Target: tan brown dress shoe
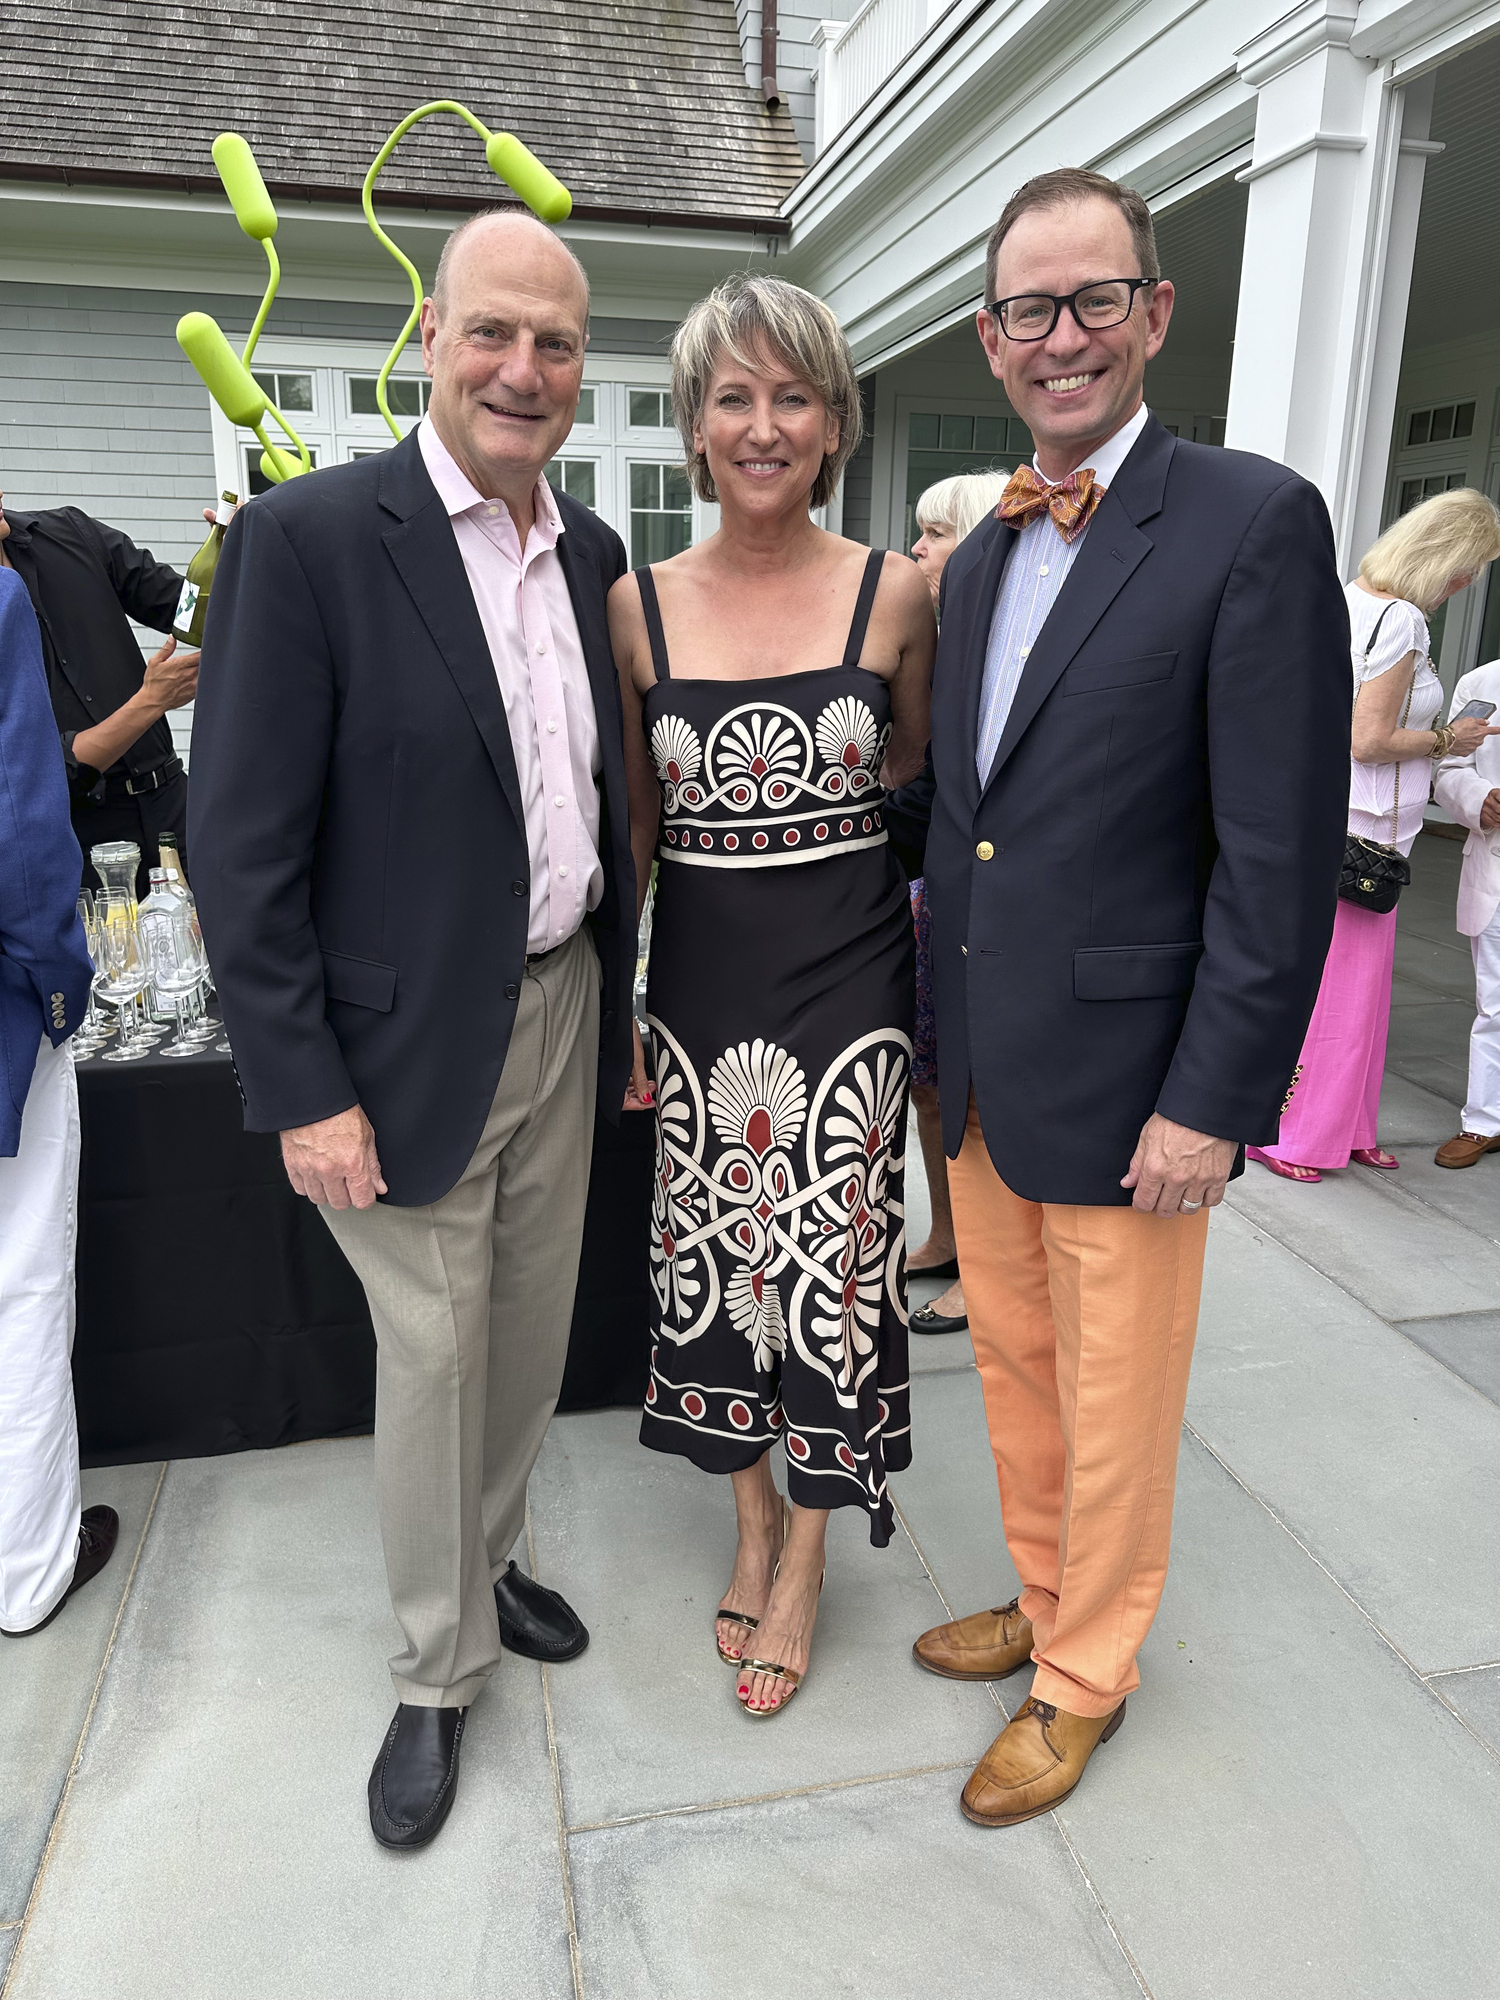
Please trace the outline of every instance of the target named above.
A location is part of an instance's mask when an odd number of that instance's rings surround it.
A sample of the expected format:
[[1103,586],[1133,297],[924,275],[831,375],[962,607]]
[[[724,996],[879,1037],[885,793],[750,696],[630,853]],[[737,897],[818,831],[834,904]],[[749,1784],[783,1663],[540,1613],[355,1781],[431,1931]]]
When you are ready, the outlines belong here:
[[1500,1136],[1487,1136],[1461,1132],[1435,1151],[1435,1163],[1444,1168],[1468,1168],[1486,1153],[1500,1149]]
[[988,1827],[1012,1826],[1049,1812],[1072,1794],[1094,1749],[1115,1734],[1124,1719],[1126,1704],[1123,1700],[1111,1715],[1095,1718],[1072,1714],[1029,1697],[977,1766],[964,1789],[960,1806],[971,1822]]
[[915,1641],[912,1653],[920,1665],[942,1677],[970,1681],[991,1681],[1005,1678],[1023,1668],[1032,1657],[1033,1639],[1031,1623],[1019,1610],[1019,1599],[1013,1599],[1009,1604],[932,1628]]

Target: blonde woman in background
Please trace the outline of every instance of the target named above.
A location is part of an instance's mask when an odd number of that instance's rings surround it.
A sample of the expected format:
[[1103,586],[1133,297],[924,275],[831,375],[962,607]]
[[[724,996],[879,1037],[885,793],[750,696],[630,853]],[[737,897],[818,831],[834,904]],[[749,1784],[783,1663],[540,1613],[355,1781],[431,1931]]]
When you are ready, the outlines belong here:
[[[930,1201],[931,1222],[926,1241],[909,1252],[908,1278],[927,1277],[953,1280],[939,1297],[911,1313],[910,1330],[926,1335],[962,1331],[968,1325],[957,1261],[937,1092],[937,1069],[930,959],[930,927],[924,881],[918,877],[909,885],[916,936],[916,1012],[911,1095],[915,1109]],[[920,532],[911,554],[928,585],[936,609],[943,570],[950,555],[971,531],[996,511],[1009,476],[1008,469],[994,468],[987,471],[955,475],[924,490],[913,509]]]
[[[1480,717],[1437,725],[1443,690],[1429,656],[1428,617],[1448,598],[1470,585],[1500,552],[1500,511],[1476,489],[1462,488],[1434,496],[1397,520],[1364,556],[1357,579],[1347,587],[1354,684],[1349,832],[1409,854],[1423,822],[1435,759],[1469,756],[1487,737],[1500,733]],[[1341,898],[1319,994],[1273,1147],[1247,1149],[1247,1155],[1282,1177],[1306,1183],[1353,1163],[1393,1171],[1399,1162],[1377,1144],[1377,1117],[1388,1030],[1397,911],[1378,913]]]

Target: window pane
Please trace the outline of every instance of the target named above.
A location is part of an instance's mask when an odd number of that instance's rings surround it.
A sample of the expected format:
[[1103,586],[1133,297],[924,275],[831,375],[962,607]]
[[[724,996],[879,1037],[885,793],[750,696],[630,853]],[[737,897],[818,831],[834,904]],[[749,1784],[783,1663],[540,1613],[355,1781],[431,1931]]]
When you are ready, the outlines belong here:
[[278,404],[284,412],[310,413],[313,409],[312,377],[310,373],[278,373],[277,380],[279,387]]
[[1461,471],[1448,474],[1444,490],[1452,490],[1462,487],[1465,483],[1465,476]]
[[1222,447],[1225,443],[1227,424],[1227,419],[1223,417],[1211,417],[1210,422],[1208,443],[1214,446]]
[[974,447],[974,425],[972,416],[943,415],[940,420],[939,448],[968,451]]
[[630,466],[630,496],[632,509],[648,508],[657,509],[661,505],[660,468],[653,464],[637,464]]
[[1410,419],[1407,443],[1411,445],[1426,443],[1429,437],[1432,412],[1429,410],[1413,411]]
[[349,376],[348,381],[351,414],[359,415],[378,416],[379,412],[376,397],[376,378],[372,376]]
[[596,422],[596,393],[594,387],[584,387],[580,391],[575,423],[584,426],[593,426]]
[[686,515],[632,511],[631,517],[631,562],[633,567],[664,561],[686,549],[689,544],[690,520]]
[[1445,441],[1451,438],[1453,431],[1454,406],[1443,406],[1432,410],[1430,437],[1432,442]]
[[578,459],[553,459],[544,469],[545,476],[554,490],[560,490],[592,509],[596,508],[596,469],[593,461]]
[[936,448],[939,443],[940,420],[936,414],[912,413],[909,422],[909,444],[911,449],[925,449]]
[[661,467],[662,478],[663,504],[666,508],[690,510],[692,497],[690,485],[684,468],[677,466]]
[[1008,443],[1008,451],[1019,459],[1028,458],[1033,454],[1034,446],[1028,427],[1019,418],[1010,418],[1007,423]]
[[1403,514],[1420,501],[1423,496],[1423,482],[1419,480],[1407,480],[1402,482],[1399,493],[1398,506],[1398,514]]
[[387,383],[387,399],[392,414],[398,417],[419,417],[422,413],[421,381],[408,378],[403,379],[392,376]]
[[974,432],[973,443],[976,451],[1003,453],[1006,448],[1006,419],[999,417],[979,417],[974,420]]
[[[257,444],[246,448],[244,489],[246,496],[263,494],[273,490],[275,483],[267,479],[260,469],[261,449]],[[317,446],[309,446],[309,455],[313,468],[317,468],[319,455]],[[296,456],[282,440],[282,447],[291,456]]]
[[663,427],[662,406],[663,396],[658,392],[630,390],[628,398],[629,424],[633,427],[658,429]]
[[1474,401],[1470,401],[1456,406],[1453,434],[1455,439],[1472,436],[1475,407]]

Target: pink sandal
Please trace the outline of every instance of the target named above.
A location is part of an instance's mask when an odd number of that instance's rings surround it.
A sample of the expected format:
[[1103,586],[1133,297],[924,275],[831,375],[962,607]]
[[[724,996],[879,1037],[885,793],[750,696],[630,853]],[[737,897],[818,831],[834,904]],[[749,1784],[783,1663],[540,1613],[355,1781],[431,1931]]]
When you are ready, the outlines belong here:
[[1319,1182],[1322,1177],[1319,1170],[1282,1161],[1270,1156],[1258,1147],[1246,1146],[1246,1159],[1257,1161],[1278,1176],[1299,1183]]
[[1395,1170],[1399,1168],[1399,1161],[1391,1154],[1378,1147],[1352,1150],[1350,1157],[1352,1163],[1383,1170]]

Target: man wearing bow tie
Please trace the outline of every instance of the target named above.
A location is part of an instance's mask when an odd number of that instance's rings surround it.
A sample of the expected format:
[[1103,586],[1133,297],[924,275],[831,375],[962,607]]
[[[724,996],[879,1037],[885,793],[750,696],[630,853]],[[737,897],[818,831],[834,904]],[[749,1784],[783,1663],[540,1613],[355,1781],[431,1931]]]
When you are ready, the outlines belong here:
[[1043,174],[1015,194],[990,237],[980,335],[993,373],[1035,437],[1035,464],[1015,475],[996,514],[949,559],[933,694],[930,821],[925,844],[944,1131],[961,1268],[1019,1597],[923,1634],[914,1647],[919,1663],[949,1677],[995,1681],[1036,1662],[1031,1695],[973,1772],[961,1803],[979,1825],[1012,1825],[1053,1808],[1075,1787],[1094,1748],[1118,1729],[1165,1579],[1179,1442],[1210,1212],[1243,1166],[1243,1145],[1273,1139],[1330,938],[1344,834],[1349,695],[1347,623],[1326,509],[1316,489],[1280,464],[1177,440],[1143,406],[1144,367],[1165,342],[1174,290],[1159,273],[1149,210],[1137,194],[1089,172]]

